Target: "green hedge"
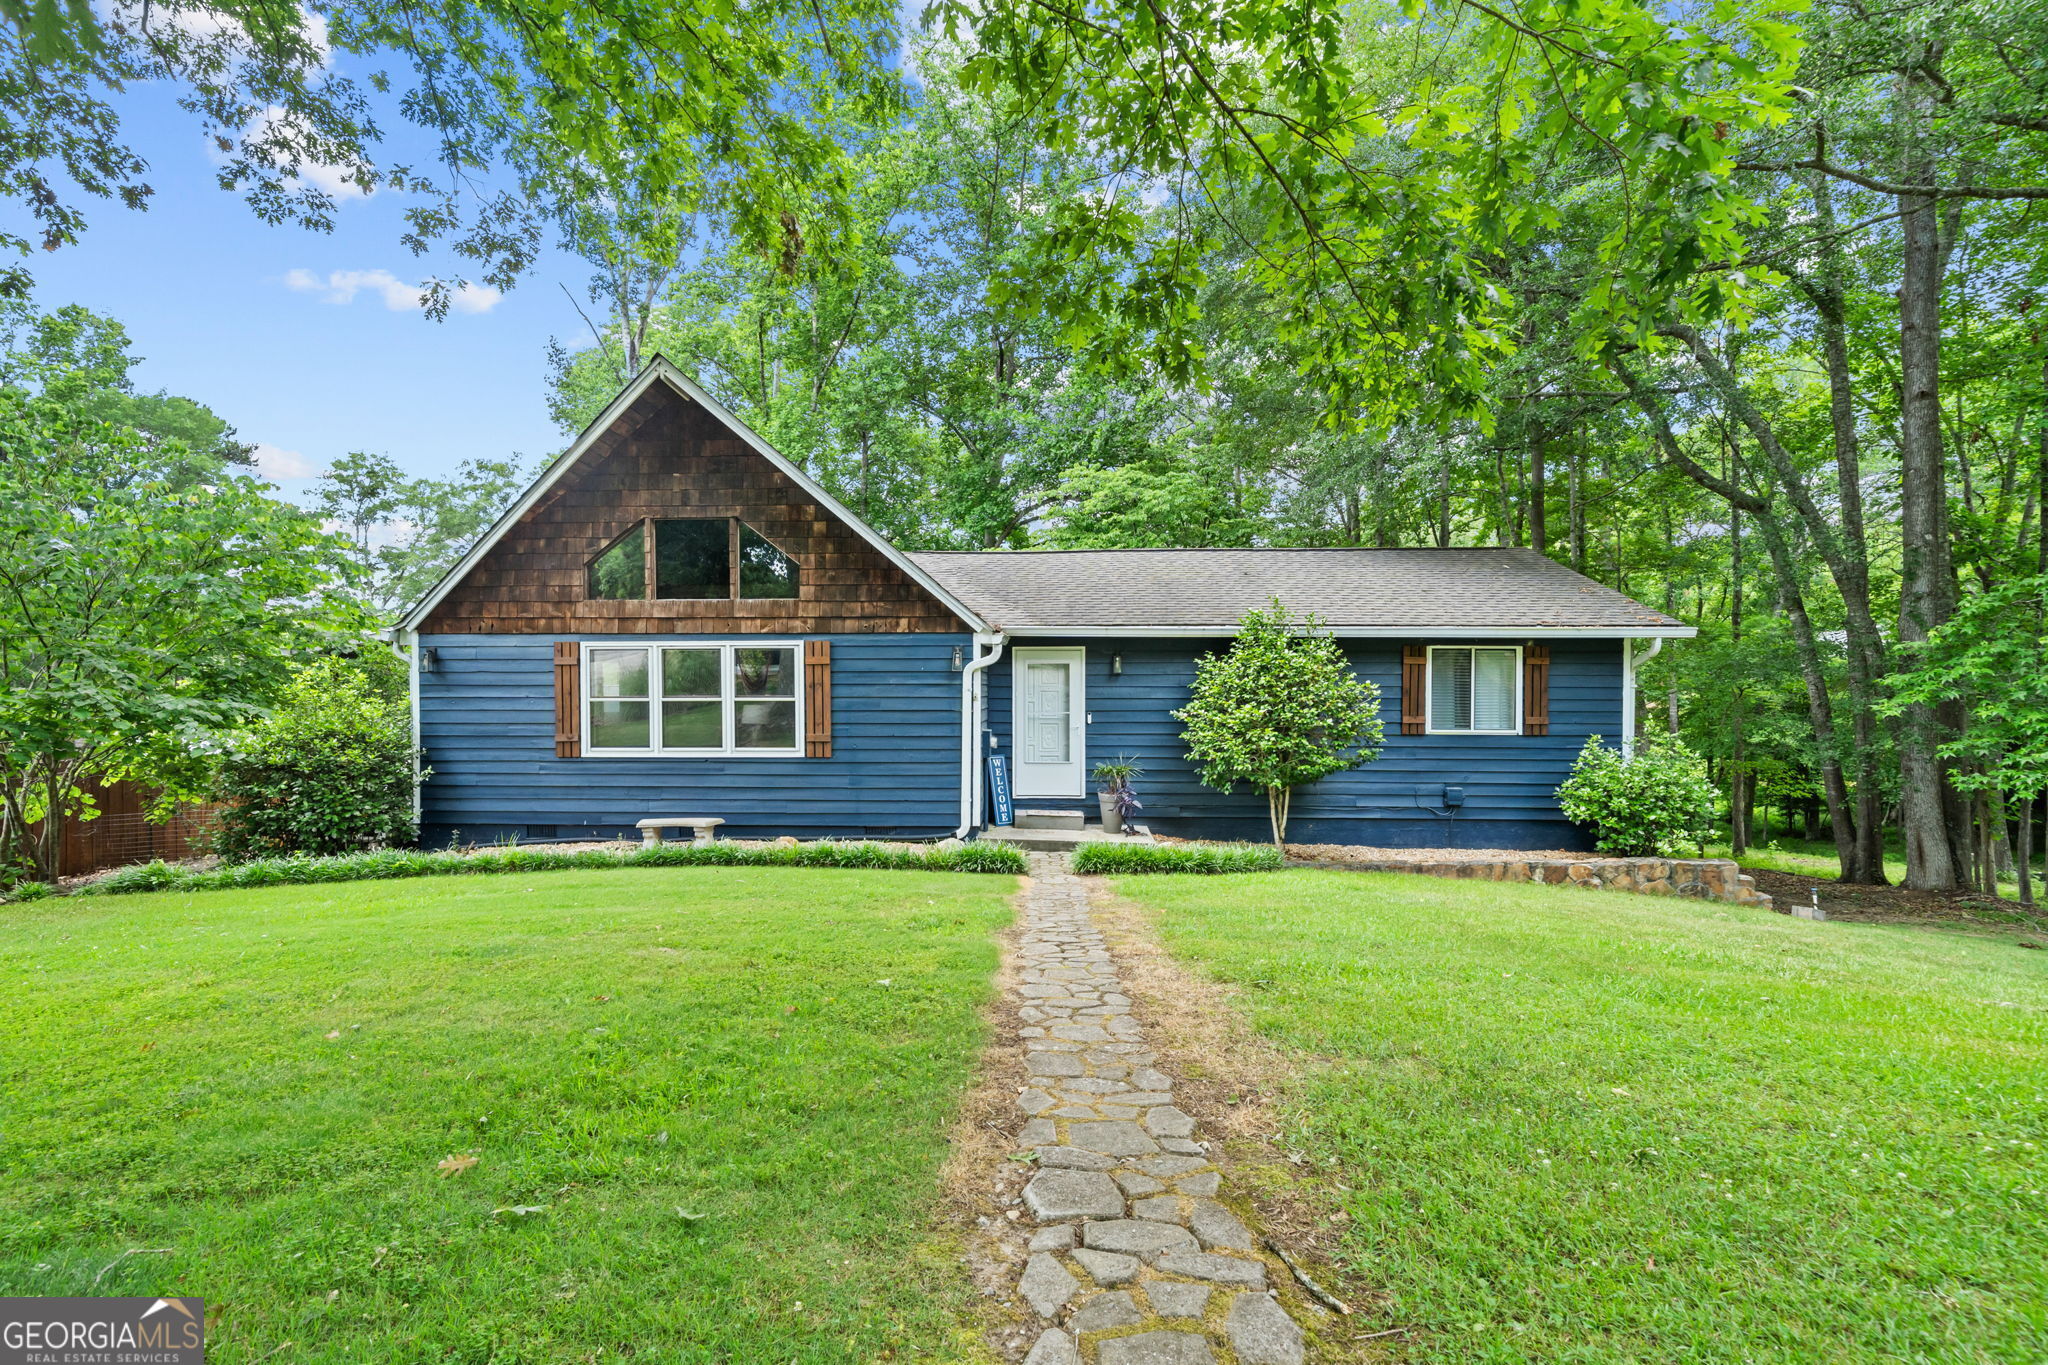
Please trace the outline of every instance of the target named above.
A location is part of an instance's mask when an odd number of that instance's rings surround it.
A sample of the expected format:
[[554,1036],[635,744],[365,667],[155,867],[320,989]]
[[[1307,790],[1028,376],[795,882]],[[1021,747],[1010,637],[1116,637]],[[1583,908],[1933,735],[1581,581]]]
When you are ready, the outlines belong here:
[[1021,874],[1027,870],[1022,854],[1010,846],[976,842],[952,849],[915,850],[885,847],[874,842],[825,842],[747,847],[729,842],[668,844],[622,852],[606,849],[567,851],[517,847],[474,854],[391,850],[331,857],[301,856],[259,860],[197,871],[155,862],[124,869],[81,888],[79,894],[115,895],[166,890],[191,891],[444,875],[479,875],[601,868],[692,866],[794,866]]
[[1195,873],[1214,874],[1277,870],[1285,863],[1278,848],[1264,844],[1136,844],[1084,843],[1077,850],[1074,861],[1075,872],[1089,874]]

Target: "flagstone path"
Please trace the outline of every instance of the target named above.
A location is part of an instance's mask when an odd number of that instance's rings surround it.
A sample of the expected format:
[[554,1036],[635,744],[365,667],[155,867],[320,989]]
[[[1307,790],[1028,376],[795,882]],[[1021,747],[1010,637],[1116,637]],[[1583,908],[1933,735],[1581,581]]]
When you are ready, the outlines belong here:
[[1274,1293],[1276,1265],[1260,1255],[1258,1238],[1223,1200],[1222,1179],[1192,1118],[1174,1104],[1173,1078],[1161,1072],[1121,984],[1113,957],[1089,915],[1089,891],[1062,854],[1033,854],[1031,886],[1023,895],[1017,985],[1028,1082],[1017,1096],[1017,1146],[1036,1151],[1035,1172],[1021,1191],[1030,1249],[1016,1288],[1039,1327],[1024,1365],[1302,1365],[1307,1358],[1302,1330]]

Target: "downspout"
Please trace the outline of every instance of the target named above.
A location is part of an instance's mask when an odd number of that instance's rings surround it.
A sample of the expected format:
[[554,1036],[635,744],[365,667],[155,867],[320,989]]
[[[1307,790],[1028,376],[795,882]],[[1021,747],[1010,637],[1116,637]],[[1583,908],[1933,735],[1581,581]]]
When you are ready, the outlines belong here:
[[[980,733],[978,700],[980,683],[979,674],[1001,658],[1007,637],[1000,631],[987,634],[977,633],[974,637],[976,657],[963,667],[961,721],[962,729],[961,822],[953,837],[966,839],[978,823],[981,803]],[[979,653],[984,644],[992,648],[986,656]]]
[[412,809],[416,827],[423,813],[422,784],[420,777],[422,767],[420,650],[417,630],[407,631],[394,626],[387,634],[394,653],[408,662],[409,703],[411,723],[413,782],[412,793]]
[[1652,637],[1648,649],[1639,655],[1631,654],[1628,642],[1623,641],[1624,677],[1623,700],[1622,751],[1625,757],[1632,755],[1635,747],[1637,706],[1637,675],[1640,668],[1660,652],[1664,641],[1662,637]]

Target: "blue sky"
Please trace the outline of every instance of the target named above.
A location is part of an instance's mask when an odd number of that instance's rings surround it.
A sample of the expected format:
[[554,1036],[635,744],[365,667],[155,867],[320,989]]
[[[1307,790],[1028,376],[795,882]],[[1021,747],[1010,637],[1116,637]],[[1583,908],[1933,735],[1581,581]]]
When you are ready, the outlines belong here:
[[235,426],[243,440],[262,444],[265,471],[296,497],[333,457],[355,449],[385,452],[412,473],[444,474],[466,457],[551,454],[565,443],[545,412],[546,345],[551,336],[576,345],[589,335],[561,286],[582,297],[588,272],[578,260],[550,247],[538,270],[501,298],[476,297],[442,323],[430,322],[409,302],[410,287],[426,276],[459,277],[463,265],[451,256],[416,258],[400,244],[403,205],[393,194],[341,202],[332,234],[264,224],[237,195],[221,191],[195,119],[177,108],[169,89],[143,88],[121,98],[129,143],[150,163],[151,207],[136,213],[111,202],[87,201],[89,228],[79,245],[29,259],[41,307],[79,303],[122,320],[133,337],[138,388],[167,390],[207,404]]

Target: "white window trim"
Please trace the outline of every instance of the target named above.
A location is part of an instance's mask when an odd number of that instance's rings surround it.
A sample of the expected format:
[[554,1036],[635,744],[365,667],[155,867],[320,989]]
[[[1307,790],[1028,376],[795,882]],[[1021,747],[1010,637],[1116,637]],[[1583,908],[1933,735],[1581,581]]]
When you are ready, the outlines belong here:
[[[1523,650],[1521,645],[1506,646],[1490,643],[1428,646],[1426,674],[1424,684],[1426,718],[1425,733],[1435,735],[1451,735],[1496,737],[1522,734],[1524,729],[1524,685]],[[1434,681],[1437,653],[1441,650],[1462,650],[1495,649],[1509,649],[1514,655],[1513,677],[1514,683],[1514,697],[1511,713],[1514,722],[1511,728],[1497,729],[1458,729],[1437,727],[1434,716]]]
[[[661,637],[644,640],[581,641],[580,667],[583,756],[603,758],[697,758],[779,759],[805,756],[805,665],[803,640],[778,637],[746,638]],[[665,648],[717,649],[720,653],[719,671],[724,745],[716,748],[673,748],[660,745],[662,702],[658,650]],[[792,650],[794,685],[794,745],[783,749],[736,748],[736,710],[733,689],[732,652],[756,648],[780,648]],[[597,650],[643,649],[648,653],[649,738],[652,748],[599,747],[591,744],[593,705],[599,700],[639,700],[634,698],[597,698],[593,696],[591,654]]]

